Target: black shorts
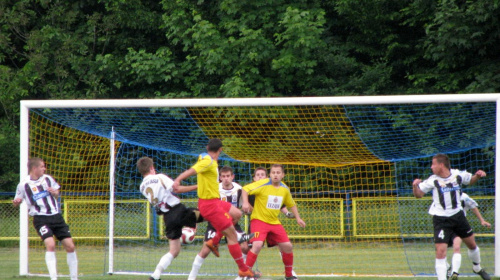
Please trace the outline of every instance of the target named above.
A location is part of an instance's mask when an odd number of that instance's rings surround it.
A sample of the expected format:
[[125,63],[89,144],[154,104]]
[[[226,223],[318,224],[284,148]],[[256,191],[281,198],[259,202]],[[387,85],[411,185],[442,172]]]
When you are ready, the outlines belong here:
[[463,239],[469,237],[473,235],[473,231],[465,216],[463,211],[461,211],[451,217],[433,216],[434,234],[434,243],[440,243],[453,244],[453,239],[457,236]]
[[166,237],[169,239],[179,239],[182,234],[182,227],[189,227],[196,228],[196,223],[202,222],[203,220],[202,216],[199,214],[199,210],[196,208],[188,208],[183,204],[181,203],[171,208],[168,212],[163,215],[163,218],[165,226]]
[[49,216],[39,215],[35,215],[33,219],[33,224],[39,236],[44,240],[55,235],[58,240],[61,241],[66,238],[71,238],[69,227],[64,220],[61,214],[56,214]]
[[[207,223],[207,227],[204,238],[204,241],[207,241],[211,239],[215,236],[216,232],[216,231],[210,223]],[[235,227],[236,231],[240,233],[244,233],[244,232],[239,224],[237,224],[233,227]]]

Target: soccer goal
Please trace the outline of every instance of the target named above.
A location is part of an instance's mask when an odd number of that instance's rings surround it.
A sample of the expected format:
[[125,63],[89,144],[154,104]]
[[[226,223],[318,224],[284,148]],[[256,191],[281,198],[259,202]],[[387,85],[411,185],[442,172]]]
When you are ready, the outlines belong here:
[[[500,233],[495,217],[500,216],[498,191],[500,182],[499,159],[496,144],[499,140],[499,94],[455,94],[449,95],[210,99],[98,100],[21,100],[21,177],[27,176],[27,158],[34,156],[44,158],[48,171],[61,185],[61,208],[76,243],[81,276],[105,274],[148,274],[152,272],[161,256],[168,251],[168,242],[164,236],[162,220],[154,213],[138,189],[142,179],[135,166],[137,159],[145,155],[154,158],[158,172],[175,177],[195,163],[198,154],[204,152],[208,138],[221,138],[225,146],[218,166],[230,166],[235,170],[236,181],[243,185],[251,182],[253,170],[260,165],[268,169],[273,162],[285,165],[285,182],[290,188],[302,217],[307,224],[304,230],[292,219],[280,216],[294,246],[294,271],[300,275],[330,276],[335,275],[434,275],[434,247],[432,239],[432,219],[426,212],[432,201],[428,193],[424,199],[413,199],[411,183],[415,178],[425,178],[430,175],[430,160],[436,152],[450,155],[453,168],[465,169],[471,172],[482,169],[488,173],[487,177],[465,191],[478,202],[483,217],[492,224],[492,228],[483,228],[471,213],[468,217],[475,231],[482,256],[482,267],[500,277],[500,245],[495,239]],[[31,225],[24,202],[20,214],[20,275],[47,274],[44,259],[44,248]],[[194,259],[201,246],[206,224],[199,225],[195,242],[185,246],[164,274],[187,275]],[[237,269],[225,245],[221,247],[221,258],[209,256],[200,271],[200,275],[236,275]],[[267,276],[283,275],[283,265],[277,248],[264,248],[258,256],[257,269]],[[60,247],[57,251],[59,274],[67,274],[64,251]],[[196,206],[197,197],[195,192],[180,196],[187,205]],[[462,269],[467,275],[469,262],[465,248]],[[195,184],[194,177],[185,184]],[[249,221],[241,220],[243,227]]]

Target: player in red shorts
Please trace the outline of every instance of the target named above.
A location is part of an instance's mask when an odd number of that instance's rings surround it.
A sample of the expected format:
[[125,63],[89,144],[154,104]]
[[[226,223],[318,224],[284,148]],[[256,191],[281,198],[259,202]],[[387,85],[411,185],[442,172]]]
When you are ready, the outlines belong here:
[[[293,213],[297,222],[301,227],[305,227],[305,222],[301,219],[296,206],[289,189],[285,184],[281,182],[284,176],[284,170],[282,165],[275,164],[271,166],[270,174],[270,178],[263,179],[247,185],[243,187],[242,197],[243,201],[242,211],[247,212],[252,212],[251,217],[251,229],[255,236],[251,241],[253,245],[250,251],[247,255],[246,263],[248,267],[253,267],[259,253],[262,248],[265,240],[271,246],[278,245],[280,250],[285,268],[285,280],[299,279],[292,274],[293,266],[293,254],[292,245],[284,228],[278,218],[283,203]],[[255,202],[253,212],[248,200],[248,195],[255,195]]]
[[214,228],[217,232],[216,236],[207,242],[206,244],[216,256],[219,256],[218,249],[218,242],[222,235],[226,236],[229,251],[238,266],[239,270],[238,275],[241,277],[250,277],[257,278],[261,276],[254,272],[246,266],[238,240],[237,234],[233,224],[242,216],[241,211],[228,202],[220,200],[218,176],[218,167],[217,160],[223,148],[222,141],[218,139],[210,139],[207,145],[207,153],[203,153],[199,155],[197,163],[190,168],[179,175],[174,181],[173,187],[179,186],[181,181],[196,174],[198,187],[197,191],[199,199],[198,202],[198,208],[201,214]]

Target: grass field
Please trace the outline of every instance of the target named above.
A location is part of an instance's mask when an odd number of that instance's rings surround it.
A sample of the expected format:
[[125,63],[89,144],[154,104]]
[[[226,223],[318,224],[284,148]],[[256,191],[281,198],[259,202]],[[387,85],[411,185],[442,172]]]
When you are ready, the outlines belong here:
[[[106,268],[103,262],[103,257],[102,252],[85,248],[81,248],[78,253],[80,272],[85,271],[80,279],[99,280],[134,280],[147,279],[149,275],[121,275],[117,274],[111,275],[106,275]],[[333,272],[328,276],[321,276],[315,275],[305,267],[300,267],[297,273],[302,274],[300,279],[323,279],[327,280],[332,279],[338,280],[373,279],[416,279],[420,280],[435,279],[437,277],[413,276],[409,273],[402,275],[395,275],[377,276],[371,275],[365,271],[360,275],[354,271],[348,274],[336,274]],[[0,279],[49,279],[46,277],[28,276],[19,276],[19,257],[18,248],[4,247],[0,253]],[[172,263],[172,267],[179,266],[190,267],[190,263],[195,255],[199,247],[188,248]],[[280,262],[273,249],[267,249],[262,251],[259,257],[260,265],[259,269],[263,271],[265,276],[265,262]],[[401,256],[393,256],[394,259],[386,259],[382,258],[388,271],[394,270],[394,266],[404,266],[403,260],[398,260]],[[65,253],[61,250],[57,250],[58,262],[58,268],[62,274],[67,274],[67,267],[65,259]],[[33,261],[38,263],[41,268],[40,273],[46,273],[46,269],[43,262],[44,251],[36,251],[32,253]],[[236,276],[201,276],[197,279],[211,279],[232,280]],[[155,255],[154,261],[148,264],[152,270],[162,252],[151,252],[149,251],[142,256],[151,255]],[[323,266],[330,271],[335,271],[334,267],[335,260],[325,259]],[[213,263],[220,260],[213,257],[207,259],[200,273],[206,268],[208,269]],[[175,276],[163,275],[162,280],[169,279],[173,280],[182,279],[187,279],[187,276]],[[297,261],[301,262],[308,257],[307,250],[303,250],[298,255]],[[269,279],[275,280],[284,278],[277,274],[270,276],[266,276],[261,279]],[[228,273],[232,270],[236,271],[236,267],[230,259],[227,265],[229,266]],[[468,267],[467,258],[465,255],[462,266],[464,270]],[[120,260],[120,254],[128,254],[132,252],[122,252],[117,254],[117,259]],[[468,277],[468,279],[480,279],[477,277]],[[354,259],[356,254],[354,249],[352,257]],[[352,265],[359,268],[360,263]],[[228,253],[221,251],[221,255]],[[62,279],[69,279],[66,277],[59,277]],[[378,267],[379,271],[385,269]],[[88,271],[94,271],[89,274]],[[429,261],[434,262],[431,258]],[[405,269],[401,267],[397,269]]]

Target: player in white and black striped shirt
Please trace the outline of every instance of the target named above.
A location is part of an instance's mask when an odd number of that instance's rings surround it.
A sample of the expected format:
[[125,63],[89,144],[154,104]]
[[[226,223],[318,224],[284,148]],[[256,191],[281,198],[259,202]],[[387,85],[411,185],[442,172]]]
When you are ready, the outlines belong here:
[[174,259],[179,255],[181,248],[181,243],[180,238],[182,234],[182,227],[187,227],[196,228],[196,224],[203,221],[198,209],[194,208],[189,208],[180,201],[176,194],[197,190],[197,185],[173,187],[173,180],[164,174],[160,174],[156,172],[154,163],[152,158],[146,157],[141,157],[137,162],[137,168],[143,177],[140,187],[140,191],[148,200],[153,207],[155,207],[157,213],[162,215],[165,228],[165,234],[169,241],[169,251],[161,257],[153,273],[149,278],[151,280],[159,280],[163,271],[168,268]]
[[424,194],[432,190],[433,196],[433,203],[428,212],[433,215],[434,235],[434,239],[436,250],[436,254],[435,267],[438,280],[447,280],[447,275],[446,254],[447,246],[454,234],[458,235],[464,242],[469,249],[469,256],[473,263],[473,271],[484,279],[491,279],[489,275],[480,267],[480,250],[476,243],[473,231],[465,217],[460,199],[462,186],[475,184],[481,177],[485,177],[486,173],[482,170],[478,170],[474,175],[466,171],[460,171],[455,169],[451,169],[448,156],[443,154],[437,154],[433,157],[431,167],[433,174],[427,180],[415,179],[413,182],[413,193],[416,198],[422,198]]
[[67,253],[67,261],[69,268],[71,280],[76,280],[78,276],[78,263],[74,244],[68,226],[59,211],[58,201],[60,185],[50,176],[45,174],[46,167],[44,161],[40,158],[31,158],[28,162],[29,175],[18,184],[14,200],[12,201],[14,206],[19,206],[24,199],[29,207],[29,215],[34,217],[33,222],[35,229],[45,243],[46,249],[46,253],[45,258],[51,280],[57,280],[57,275],[54,235],[61,242]]

